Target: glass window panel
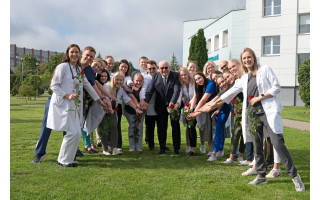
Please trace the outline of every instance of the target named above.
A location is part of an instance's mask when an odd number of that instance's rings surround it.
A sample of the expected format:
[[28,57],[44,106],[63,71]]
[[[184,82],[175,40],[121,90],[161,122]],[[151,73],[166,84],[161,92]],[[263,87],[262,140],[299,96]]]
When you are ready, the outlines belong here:
[[266,7],[264,10],[264,16],[267,16],[271,15],[271,7]]
[[263,54],[271,54],[271,47],[269,46],[265,46],[263,49]]
[[281,14],[281,6],[276,6],[278,7],[274,7],[274,14],[273,12],[274,15]]
[[273,54],[280,54],[280,46],[273,46]]
[[281,0],[274,0],[274,6],[281,6]]
[[301,15],[300,18],[300,22],[301,26],[303,24],[310,24],[310,15]]
[[280,37],[278,36],[274,37],[273,38],[273,45],[280,45]]
[[300,25],[299,28],[299,33],[310,33],[310,25]]
[[271,45],[271,37],[265,37],[264,40],[264,46]]
[[301,64],[306,60],[310,59],[310,54],[299,54],[298,57],[298,66],[299,68]]
[[271,6],[272,2],[272,0],[265,0],[265,7],[270,6]]

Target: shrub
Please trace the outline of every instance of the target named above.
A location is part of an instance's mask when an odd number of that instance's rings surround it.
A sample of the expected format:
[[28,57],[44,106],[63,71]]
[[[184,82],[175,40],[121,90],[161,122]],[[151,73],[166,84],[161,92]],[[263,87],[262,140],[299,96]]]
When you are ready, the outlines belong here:
[[301,100],[305,103],[305,107],[309,108],[310,106],[310,59],[308,60],[306,60],[300,65],[298,75],[299,90],[299,94],[301,98]]

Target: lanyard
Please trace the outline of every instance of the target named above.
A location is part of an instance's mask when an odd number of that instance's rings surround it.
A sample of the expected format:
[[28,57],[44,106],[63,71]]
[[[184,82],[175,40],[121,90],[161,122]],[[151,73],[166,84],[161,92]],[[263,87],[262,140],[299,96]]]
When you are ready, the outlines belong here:
[[[72,75],[72,79],[76,78],[75,77],[73,74],[73,72],[70,64],[68,61],[70,71]],[[76,72],[78,72],[79,74],[80,71],[78,67],[78,62],[76,65]]]

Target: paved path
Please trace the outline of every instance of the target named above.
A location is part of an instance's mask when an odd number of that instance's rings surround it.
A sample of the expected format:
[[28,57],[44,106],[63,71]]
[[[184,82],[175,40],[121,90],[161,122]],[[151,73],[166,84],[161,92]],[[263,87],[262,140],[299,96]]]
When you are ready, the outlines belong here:
[[298,129],[310,131],[310,124],[309,122],[305,122],[297,121],[293,120],[283,119],[283,125],[287,127]]

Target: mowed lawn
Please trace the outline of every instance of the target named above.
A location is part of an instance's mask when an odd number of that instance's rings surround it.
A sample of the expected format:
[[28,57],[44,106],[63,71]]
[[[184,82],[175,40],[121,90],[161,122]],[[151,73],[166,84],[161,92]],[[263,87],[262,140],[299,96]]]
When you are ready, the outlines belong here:
[[[53,131],[49,140],[47,148],[47,157],[39,164],[30,163],[34,156],[34,151],[39,135],[45,105],[37,106],[21,106],[17,107],[11,106],[10,110],[10,195],[11,199],[115,199],[119,200],[126,199],[310,199],[310,132],[284,128],[285,141],[300,175],[306,187],[306,192],[297,193],[290,178],[286,173],[282,164],[283,177],[268,180],[268,185],[255,186],[247,185],[249,181],[253,180],[254,176],[242,177],[241,173],[247,170],[247,166],[238,166],[237,161],[230,165],[222,164],[228,156],[230,145],[230,137],[225,140],[225,158],[220,158],[215,162],[207,162],[208,155],[199,154],[200,141],[197,145],[197,156],[191,157],[184,155],[185,146],[185,128],[181,124],[182,138],[181,151],[182,155],[173,155],[171,128],[168,129],[167,145],[172,151],[160,156],[156,155],[159,149],[157,139],[155,139],[156,144],[155,151],[149,152],[146,143],[143,144],[143,152],[128,152],[128,140],[127,131],[128,125],[124,116],[122,120],[123,146],[123,155],[113,156],[104,156],[100,147],[98,154],[90,154],[84,153],[85,157],[79,159],[78,168],[65,168],[57,166],[56,162],[62,140],[62,132]],[[79,148],[83,151],[83,141],[81,137]]]

